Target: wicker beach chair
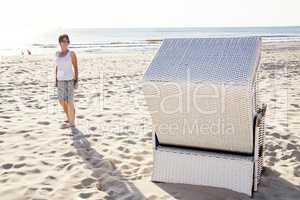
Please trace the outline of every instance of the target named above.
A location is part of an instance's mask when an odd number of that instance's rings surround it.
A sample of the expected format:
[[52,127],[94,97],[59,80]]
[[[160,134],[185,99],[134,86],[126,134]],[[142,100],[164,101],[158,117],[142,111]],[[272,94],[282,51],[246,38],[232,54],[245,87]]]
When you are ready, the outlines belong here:
[[263,161],[263,149],[264,123],[266,106],[258,101],[256,97],[256,72],[259,64],[260,56],[261,39],[257,37],[242,37],[240,38],[205,38],[165,39],[144,76],[143,90],[148,108],[152,118],[153,125],[154,164],[152,180],[159,182],[182,183],[226,188],[250,195],[255,191],[260,180]]

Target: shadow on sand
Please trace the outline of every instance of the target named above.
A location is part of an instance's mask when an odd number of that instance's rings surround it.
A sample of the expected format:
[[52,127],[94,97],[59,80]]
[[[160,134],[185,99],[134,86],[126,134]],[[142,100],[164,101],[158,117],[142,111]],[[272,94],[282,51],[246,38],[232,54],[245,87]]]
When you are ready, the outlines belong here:
[[252,199],[261,200],[276,200],[274,199],[283,200],[299,200],[300,194],[300,186],[295,185],[287,181],[280,177],[280,173],[269,168],[265,168],[263,172],[262,182],[259,184],[258,191],[253,193],[253,198],[250,198],[249,196],[225,189],[217,188],[202,186],[198,186],[181,184],[161,183],[156,183],[156,185],[166,192],[172,196],[177,199],[192,200],[254,200]]
[[84,135],[80,130],[76,128],[72,128],[72,134],[73,144],[78,154],[83,160],[87,166],[92,172],[92,176],[97,180],[97,188],[102,191],[108,193],[106,199],[117,200],[115,199],[134,200],[140,200],[145,198],[141,192],[137,189],[135,185],[130,182],[126,181],[122,176],[120,172],[116,169],[114,165],[110,160],[106,159],[94,149],[91,146],[89,142]]
[[[72,131],[73,144],[78,154],[84,161],[87,167],[92,171],[92,175],[97,181],[97,188],[102,191],[108,193],[106,199],[117,200],[115,199],[138,200],[146,199],[145,197],[134,184],[125,179],[110,160],[106,159],[94,149],[91,146],[89,142],[78,128],[73,128]],[[246,195],[225,189],[202,186],[198,186],[183,184],[159,183],[152,183],[156,186],[171,196],[176,199],[191,200],[251,200],[251,198]],[[262,180],[260,184],[257,192],[255,192],[252,199],[263,200],[271,200],[275,199],[286,200],[298,200],[300,193],[300,186],[297,186],[281,178],[279,173],[269,168],[264,168]]]

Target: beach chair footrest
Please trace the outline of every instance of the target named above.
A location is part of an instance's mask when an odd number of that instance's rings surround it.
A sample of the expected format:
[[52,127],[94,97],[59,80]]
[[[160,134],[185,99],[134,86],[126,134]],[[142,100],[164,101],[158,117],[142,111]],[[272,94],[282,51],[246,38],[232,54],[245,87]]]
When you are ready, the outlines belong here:
[[210,186],[230,189],[237,192],[244,193],[250,196],[252,195],[253,181],[254,165],[253,156],[237,155],[222,153],[217,153],[191,149],[186,149],[174,147],[157,146],[154,150],[154,166],[152,178],[152,181],[158,182],[177,183]]

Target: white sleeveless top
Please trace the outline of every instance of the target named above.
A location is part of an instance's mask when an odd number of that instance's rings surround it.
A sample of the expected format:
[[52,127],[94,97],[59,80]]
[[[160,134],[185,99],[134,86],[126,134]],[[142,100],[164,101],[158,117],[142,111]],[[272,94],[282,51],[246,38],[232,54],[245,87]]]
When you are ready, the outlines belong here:
[[57,80],[72,80],[73,78],[73,68],[72,64],[71,51],[68,51],[68,52],[65,56],[61,57],[57,54],[56,60],[57,70]]

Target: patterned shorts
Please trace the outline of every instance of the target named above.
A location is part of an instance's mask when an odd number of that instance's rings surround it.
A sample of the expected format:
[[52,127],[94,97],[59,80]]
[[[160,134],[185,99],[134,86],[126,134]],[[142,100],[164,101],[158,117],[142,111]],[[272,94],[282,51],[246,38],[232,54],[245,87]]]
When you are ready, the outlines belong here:
[[66,80],[62,81],[58,81],[57,85],[58,91],[57,89],[58,93],[58,99],[60,100],[69,101],[73,101],[74,89],[74,80]]

